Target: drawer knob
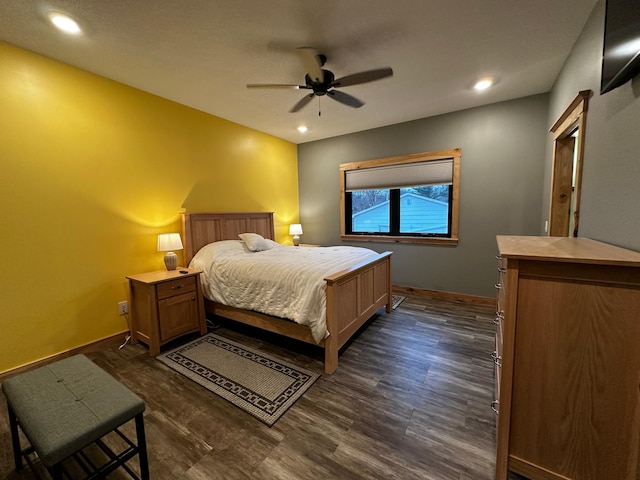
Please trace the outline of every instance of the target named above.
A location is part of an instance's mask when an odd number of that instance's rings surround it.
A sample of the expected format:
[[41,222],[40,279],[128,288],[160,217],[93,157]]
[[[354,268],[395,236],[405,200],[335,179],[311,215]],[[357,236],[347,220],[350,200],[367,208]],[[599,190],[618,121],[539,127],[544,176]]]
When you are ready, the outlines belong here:
[[172,286],[171,289],[173,290],[177,290],[185,286],[182,284],[180,285]]
[[501,366],[501,356],[498,355],[496,350],[491,353],[491,357],[496,365],[499,366]]
[[491,402],[491,409],[497,416],[499,413],[498,407],[499,405],[499,401],[497,400],[495,400]]
[[499,283],[497,284],[495,284],[495,288],[498,290],[502,289],[502,285]]
[[498,267],[497,270],[499,273],[503,273],[506,272],[506,269],[502,267]]

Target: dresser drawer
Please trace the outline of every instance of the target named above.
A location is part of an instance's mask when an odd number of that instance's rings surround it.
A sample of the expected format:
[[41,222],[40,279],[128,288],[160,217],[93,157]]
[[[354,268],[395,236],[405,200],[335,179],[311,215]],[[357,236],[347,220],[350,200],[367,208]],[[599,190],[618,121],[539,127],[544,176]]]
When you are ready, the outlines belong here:
[[157,286],[157,296],[159,300],[188,292],[196,291],[196,276],[190,276],[188,277],[180,278],[173,280],[160,283]]
[[504,310],[505,300],[506,260],[497,255],[497,277],[495,286],[496,290],[496,311],[494,321],[495,325],[494,350],[491,355],[494,363],[494,375],[495,379],[494,388],[494,400],[491,405],[492,410],[497,414],[499,410],[499,402],[501,386],[502,362],[503,340]]
[[501,339],[504,332],[504,317],[506,293],[506,260],[498,256],[497,259],[497,280],[495,285],[496,291],[496,316],[494,322],[499,330],[500,337]]

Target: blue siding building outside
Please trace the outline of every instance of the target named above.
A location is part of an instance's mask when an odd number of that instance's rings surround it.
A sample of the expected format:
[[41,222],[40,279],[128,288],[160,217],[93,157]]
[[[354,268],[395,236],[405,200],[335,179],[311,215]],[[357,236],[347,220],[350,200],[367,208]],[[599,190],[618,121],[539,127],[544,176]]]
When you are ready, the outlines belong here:
[[[449,208],[447,203],[425,197],[412,193],[404,193],[401,197],[401,218],[400,233],[447,233]],[[380,204],[357,213],[353,215],[353,232],[389,232],[389,200]]]

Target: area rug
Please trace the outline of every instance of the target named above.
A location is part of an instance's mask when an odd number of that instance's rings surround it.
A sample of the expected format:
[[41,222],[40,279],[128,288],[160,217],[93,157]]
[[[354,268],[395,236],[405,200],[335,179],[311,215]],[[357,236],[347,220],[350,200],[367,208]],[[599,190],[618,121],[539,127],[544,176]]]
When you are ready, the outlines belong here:
[[392,309],[395,310],[406,298],[407,297],[396,295],[392,295]]
[[210,333],[192,342],[156,357],[161,362],[252,415],[270,427],[310,388],[320,375],[259,352],[214,334]]

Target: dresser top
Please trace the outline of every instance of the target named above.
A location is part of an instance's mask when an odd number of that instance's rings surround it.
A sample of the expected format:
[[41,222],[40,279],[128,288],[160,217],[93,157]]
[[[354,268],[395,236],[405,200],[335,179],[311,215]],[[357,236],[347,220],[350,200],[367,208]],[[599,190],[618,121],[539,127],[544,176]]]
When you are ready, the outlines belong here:
[[515,236],[497,235],[498,249],[501,257],[505,258],[539,260],[579,263],[590,263],[594,264],[640,266],[640,253],[586,238],[535,236]]

